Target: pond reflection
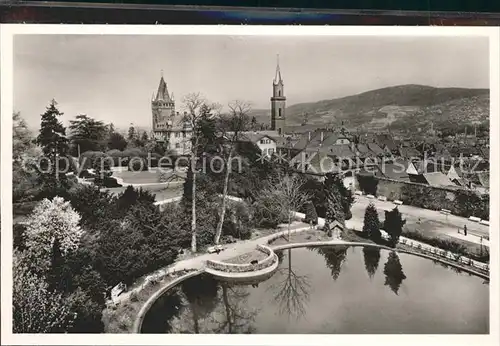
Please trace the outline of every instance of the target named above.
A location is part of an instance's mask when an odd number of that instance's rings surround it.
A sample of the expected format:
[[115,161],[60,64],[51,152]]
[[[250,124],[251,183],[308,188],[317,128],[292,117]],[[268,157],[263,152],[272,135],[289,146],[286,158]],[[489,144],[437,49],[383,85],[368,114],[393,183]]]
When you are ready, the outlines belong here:
[[400,333],[458,334],[489,333],[489,283],[479,278],[421,257],[372,247],[323,246],[314,248],[301,248],[285,250],[278,253],[279,265],[275,273],[265,280],[237,284],[218,281],[207,273],[188,279],[159,298],[146,315],[142,328],[142,333],[261,333],[266,334],[347,333],[351,334]]
[[286,266],[280,266],[277,270],[277,274],[280,279],[276,280],[273,284],[268,287],[268,291],[270,291],[274,301],[278,307],[280,315],[285,315],[287,319],[291,318],[300,319],[305,315],[307,302],[309,301],[309,291],[311,287],[308,276],[300,273],[293,269],[292,264],[292,249],[286,250],[288,260]]

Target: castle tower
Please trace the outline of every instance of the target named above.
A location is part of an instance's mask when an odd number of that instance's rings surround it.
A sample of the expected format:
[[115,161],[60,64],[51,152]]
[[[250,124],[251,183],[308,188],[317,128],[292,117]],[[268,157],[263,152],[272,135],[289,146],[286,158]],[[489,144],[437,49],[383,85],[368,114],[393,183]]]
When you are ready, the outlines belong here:
[[162,74],[156,95],[156,97],[153,93],[153,97],[151,101],[152,113],[152,117],[153,131],[165,131],[171,124],[171,117],[175,116],[175,103],[173,99],[173,93],[171,96],[168,91],[167,85],[163,77],[163,72]]
[[286,98],[284,95],[284,86],[283,81],[281,75],[279,64],[279,55],[278,58],[275,77],[273,81],[273,95],[271,98],[271,128],[273,131],[277,131],[279,135],[284,135],[285,127],[285,108]]

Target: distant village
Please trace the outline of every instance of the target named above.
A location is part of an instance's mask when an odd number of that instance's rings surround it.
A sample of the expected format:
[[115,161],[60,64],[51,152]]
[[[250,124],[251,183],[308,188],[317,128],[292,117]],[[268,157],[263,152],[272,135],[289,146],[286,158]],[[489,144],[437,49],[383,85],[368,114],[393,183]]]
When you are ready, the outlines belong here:
[[[406,136],[389,132],[364,132],[348,130],[346,126],[315,128],[309,125],[295,126],[286,125],[286,99],[283,81],[278,60],[272,87],[270,124],[261,124],[255,127],[255,131],[247,131],[240,133],[238,141],[253,144],[260,149],[263,156],[273,159],[285,160],[297,171],[322,179],[328,173],[343,173],[346,187],[357,189],[356,175],[372,176],[377,178],[416,183],[445,188],[472,190],[482,194],[489,193],[489,138],[477,135],[476,129],[473,124],[469,133],[457,133],[444,136],[431,127],[428,131]],[[153,116],[153,137],[158,141],[166,141],[170,151],[180,155],[186,155],[190,152],[191,127],[183,120],[184,116],[175,110],[174,96],[168,92],[167,85],[162,75],[158,89],[151,100]]]

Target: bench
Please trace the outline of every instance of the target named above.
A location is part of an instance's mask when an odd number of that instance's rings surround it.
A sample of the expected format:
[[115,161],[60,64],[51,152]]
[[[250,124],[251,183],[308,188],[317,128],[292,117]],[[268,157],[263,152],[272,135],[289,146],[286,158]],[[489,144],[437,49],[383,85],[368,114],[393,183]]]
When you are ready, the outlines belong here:
[[355,191],[355,193],[353,194],[360,196],[364,194],[360,191]]
[[387,201],[387,197],[383,196],[379,196],[378,199],[378,200],[383,201]]
[[480,224],[489,226],[489,221],[487,220],[480,220],[479,222]]
[[369,199],[373,199],[376,197],[373,195],[369,194],[365,196]]
[[472,216],[468,218],[470,219],[468,220],[475,222],[480,222],[481,220],[481,219],[477,217]]
[[401,205],[404,203],[402,201],[398,200],[394,200],[393,203],[397,205]]
[[446,209],[442,209],[439,211],[443,214],[451,214],[451,211]]
[[221,245],[214,245],[216,246],[212,246],[208,248],[207,247],[207,252],[211,254],[213,253],[217,253],[217,254],[224,250],[224,247]]

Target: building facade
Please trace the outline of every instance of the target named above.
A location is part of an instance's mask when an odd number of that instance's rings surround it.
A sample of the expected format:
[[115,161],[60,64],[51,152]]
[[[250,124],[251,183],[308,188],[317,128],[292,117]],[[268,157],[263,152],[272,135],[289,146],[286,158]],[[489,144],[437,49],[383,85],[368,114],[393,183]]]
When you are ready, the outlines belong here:
[[154,93],[151,101],[152,113],[152,134],[156,141],[164,143],[167,150],[173,154],[178,155],[185,155],[189,154],[191,147],[192,128],[189,121],[187,121],[187,115],[185,111],[183,114],[175,111],[175,103],[173,93],[169,94],[166,82],[162,75],[156,95]]
[[279,63],[279,60],[278,60],[275,77],[273,81],[273,94],[271,98],[271,130],[276,131],[279,136],[283,136],[285,132],[285,116],[286,98],[284,94],[284,84],[281,75]]

